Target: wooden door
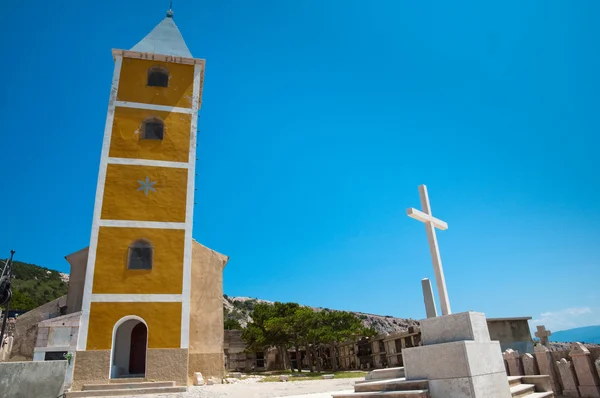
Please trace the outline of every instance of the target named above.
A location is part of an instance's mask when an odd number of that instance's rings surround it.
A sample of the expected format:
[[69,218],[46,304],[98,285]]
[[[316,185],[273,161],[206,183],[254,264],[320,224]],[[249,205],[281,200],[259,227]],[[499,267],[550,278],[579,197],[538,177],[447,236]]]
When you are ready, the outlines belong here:
[[131,341],[129,365],[129,374],[136,375],[145,375],[146,350],[147,346],[147,329],[145,323],[139,322],[133,329],[131,333]]

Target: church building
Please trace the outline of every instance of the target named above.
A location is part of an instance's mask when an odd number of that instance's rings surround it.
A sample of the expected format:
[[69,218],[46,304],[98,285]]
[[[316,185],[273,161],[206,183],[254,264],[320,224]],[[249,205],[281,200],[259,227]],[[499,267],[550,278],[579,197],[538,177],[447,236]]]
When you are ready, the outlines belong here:
[[73,369],[73,390],[79,390],[85,384],[106,384],[123,378],[142,381],[172,381],[181,386],[190,385],[195,372],[200,372],[206,377],[224,377],[222,272],[229,258],[194,241],[192,237],[193,225],[198,111],[201,105],[205,61],[192,56],[169,10],[165,18],[145,37],[129,50],[113,50],[114,70],[106,119],[89,247],[67,257],[74,272],[69,294],[72,312],[82,306]]

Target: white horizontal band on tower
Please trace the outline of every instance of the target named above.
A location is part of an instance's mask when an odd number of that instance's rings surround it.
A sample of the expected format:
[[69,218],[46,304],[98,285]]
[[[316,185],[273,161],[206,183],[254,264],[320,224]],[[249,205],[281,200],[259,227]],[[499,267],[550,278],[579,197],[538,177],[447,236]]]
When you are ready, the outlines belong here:
[[151,104],[140,103],[124,101],[116,101],[115,104],[116,107],[120,107],[140,109],[170,112],[189,114],[192,114],[193,111],[192,108],[176,107]]
[[190,164],[186,162],[179,162],[156,160],[141,159],[129,158],[122,158],[108,157],[108,164],[134,165],[147,166],[157,167],[178,168],[189,168]]
[[91,294],[91,302],[182,302],[182,294]]
[[168,222],[141,221],[114,220],[105,220],[101,219],[98,226],[105,227],[137,228],[164,229],[173,229],[184,230],[186,227],[186,223]]

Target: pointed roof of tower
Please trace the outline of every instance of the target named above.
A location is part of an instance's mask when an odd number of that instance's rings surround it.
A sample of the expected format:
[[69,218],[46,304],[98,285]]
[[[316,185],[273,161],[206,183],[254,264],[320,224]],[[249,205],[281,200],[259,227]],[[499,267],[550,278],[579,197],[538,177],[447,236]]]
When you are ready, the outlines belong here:
[[173,13],[170,8],[166,13],[166,18],[161,21],[154,29],[130,50],[133,51],[181,57],[189,58],[193,57],[173,19]]

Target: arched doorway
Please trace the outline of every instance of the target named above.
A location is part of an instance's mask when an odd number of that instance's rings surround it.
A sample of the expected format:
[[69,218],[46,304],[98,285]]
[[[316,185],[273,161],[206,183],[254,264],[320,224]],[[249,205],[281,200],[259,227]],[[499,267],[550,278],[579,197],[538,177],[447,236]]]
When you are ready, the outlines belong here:
[[141,377],[145,376],[148,333],[147,327],[142,318],[131,316],[122,319],[116,323],[113,333],[113,339],[111,361],[111,378],[120,378]]

